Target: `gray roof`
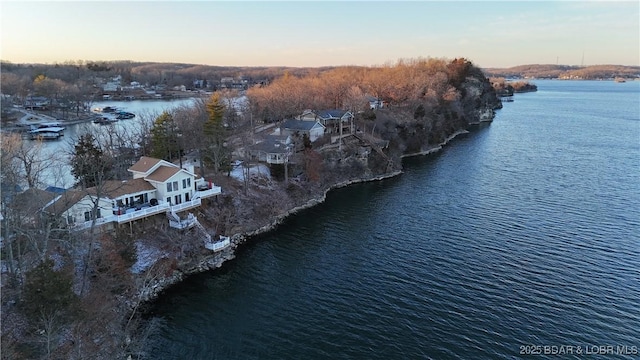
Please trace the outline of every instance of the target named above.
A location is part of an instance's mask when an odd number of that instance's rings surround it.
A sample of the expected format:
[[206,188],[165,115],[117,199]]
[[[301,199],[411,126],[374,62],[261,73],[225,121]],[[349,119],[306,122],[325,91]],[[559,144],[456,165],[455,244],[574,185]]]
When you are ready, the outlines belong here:
[[287,136],[268,135],[260,142],[251,146],[252,150],[261,151],[267,153],[287,153],[287,146],[285,143]]
[[338,119],[342,118],[347,112],[348,111],[336,109],[331,109],[333,110],[326,110],[318,111],[317,114],[320,118],[325,119],[329,119],[333,118]]
[[315,121],[305,121],[292,119],[289,119],[285,120],[282,126],[285,130],[286,129],[294,131],[309,131],[313,128],[317,126],[323,126],[323,125]]

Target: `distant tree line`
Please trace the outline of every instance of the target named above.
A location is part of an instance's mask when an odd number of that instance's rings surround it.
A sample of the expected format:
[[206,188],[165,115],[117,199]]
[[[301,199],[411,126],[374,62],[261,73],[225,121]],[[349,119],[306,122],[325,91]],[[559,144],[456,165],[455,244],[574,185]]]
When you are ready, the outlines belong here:
[[582,66],[554,65],[544,64],[536,64],[532,65],[522,65],[508,68],[498,69],[492,68],[484,69],[486,76],[500,78],[539,78],[558,79],[562,78],[571,79],[589,79],[593,80],[600,79],[611,79],[617,77],[636,78],[640,77],[640,66],[604,65]]
[[416,106],[420,104],[429,109],[460,98],[458,87],[466,77],[475,73],[482,76],[481,71],[465,59],[448,60],[444,59],[429,58],[401,60],[396,63],[377,67],[340,67],[320,73],[298,77],[288,73],[277,79],[267,86],[253,87],[247,93],[252,109],[253,115],[268,122],[298,115],[305,109],[341,109],[359,112],[369,109],[369,98],[381,100],[391,106]]

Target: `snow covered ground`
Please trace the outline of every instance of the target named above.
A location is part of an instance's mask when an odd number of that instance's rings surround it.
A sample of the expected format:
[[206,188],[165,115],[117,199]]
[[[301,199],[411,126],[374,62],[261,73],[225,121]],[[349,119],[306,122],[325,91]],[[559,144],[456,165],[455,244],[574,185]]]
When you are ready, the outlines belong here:
[[[249,177],[265,177],[269,179],[271,178],[269,169],[266,165],[262,164],[258,164],[254,165],[250,165],[249,170]],[[230,174],[230,176],[242,182],[244,179],[243,171],[244,169],[242,164],[236,164]]]
[[145,271],[158,261],[160,259],[169,255],[160,249],[151,245],[140,241],[136,241],[135,243],[137,255],[137,260],[135,264],[131,267],[131,272],[135,274],[139,274]]

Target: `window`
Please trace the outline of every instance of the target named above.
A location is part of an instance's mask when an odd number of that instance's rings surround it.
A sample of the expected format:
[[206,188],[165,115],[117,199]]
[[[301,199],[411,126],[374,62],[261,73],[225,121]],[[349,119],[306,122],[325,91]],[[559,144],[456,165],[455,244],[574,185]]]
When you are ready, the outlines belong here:
[[[91,215],[91,211],[87,211],[85,212],[84,213],[85,221],[90,221],[92,220]],[[97,208],[96,211],[96,219],[99,218],[101,218],[101,213],[100,208]]]
[[174,181],[173,184],[173,190],[176,191],[180,188],[178,186],[178,181]]
[[183,179],[182,181],[183,189],[187,187],[186,183],[186,179]]
[[176,204],[180,204],[182,202],[181,199],[181,195],[175,195],[175,202]]
[[189,201],[190,200],[189,197],[189,193],[187,193],[189,192],[185,193],[185,201]]
[[172,190],[172,183],[168,182],[170,183],[167,183],[167,192],[171,192]]
[[167,203],[171,204],[171,197],[167,197],[166,202],[167,200]]
[[67,218],[67,222],[68,224],[72,224],[75,223],[75,219],[72,215],[68,215]]
[[187,187],[191,187],[191,183],[190,178],[188,178],[186,179],[187,183]]

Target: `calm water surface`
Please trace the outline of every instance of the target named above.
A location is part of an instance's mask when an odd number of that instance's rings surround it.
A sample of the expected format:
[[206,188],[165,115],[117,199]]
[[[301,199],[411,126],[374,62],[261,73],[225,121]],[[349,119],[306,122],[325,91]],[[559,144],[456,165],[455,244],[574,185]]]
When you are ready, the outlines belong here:
[[161,328],[150,340],[149,357],[155,359],[504,359],[521,358],[524,345],[572,347],[573,354],[549,358],[599,358],[593,346],[613,346],[613,356],[624,345],[630,353],[640,346],[640,83],[536,81],[539,92],[516,95],[516,100],[500,110],[494,122],[452,142],[443,152],[434,156],[406,159],[404,175],[390,180],[354,186],[332,192],[325,203],[289,220],[283,227],[244,248],[235,259],[220,270],[195,276],[168,292],[154,307],[153,316]]
[[26,140],[32,146],[39,146],[45,159],[56,159],[55,165],[50,166],[42,173],[43,183],[47,186],[54,186],[68,189],[74,185],[75,179],[71,173],[71,167],[68,162],[73,152],[73,148],[82,134],[90,133],[97,137],[108,138],[107,133],[122,134],[135,133],[135,129],[141,129],[141,122],[152,120],[164,111],[178,107],[191,105],[195,102],[193,98],[164,100],[108,101],[93,102],[91,109],[102,108],[109,106],[137,114],[133,119],[122,120],[110,125],[100,125],[89,122],[65,126],[64,136],[59,140],[42,142]]

